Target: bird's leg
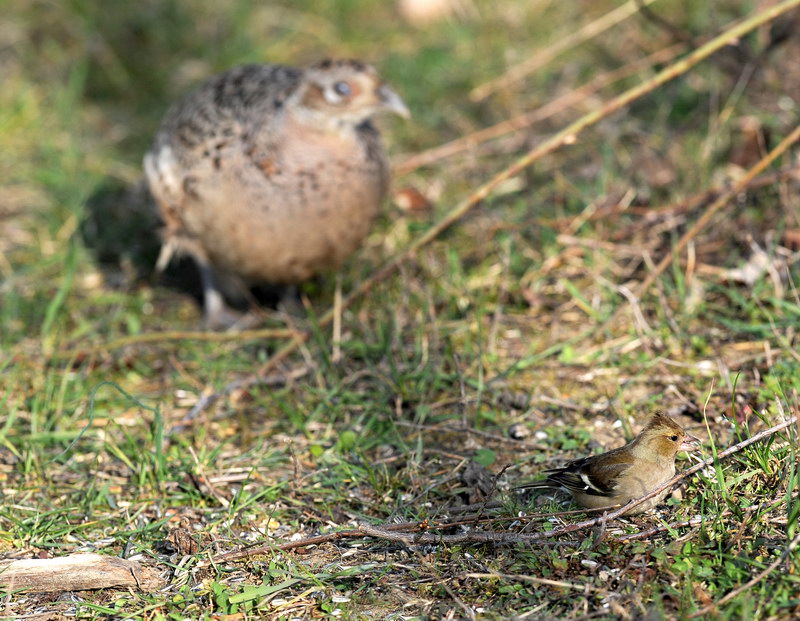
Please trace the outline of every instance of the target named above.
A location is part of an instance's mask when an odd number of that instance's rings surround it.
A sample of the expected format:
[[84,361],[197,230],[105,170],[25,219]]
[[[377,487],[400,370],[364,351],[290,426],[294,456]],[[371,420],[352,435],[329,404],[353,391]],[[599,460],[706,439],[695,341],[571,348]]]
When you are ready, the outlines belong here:
[[280,310],[293,317],[302,317],[306,314],[301,297],[300,290],[297,285],[291,284],[283,287],[280,293],[280,298],[276,307]]
[[608,511],[606,509],[603,513],[597,528],[594,531],[594,540],[591,546],[591,550],[592,549],[596,548],[605,538],[607,534],[606,528],[608,515]]
[[204,301],[204,320],[207,327],[216,330],[238,330],[250,328],[257,323],[258,318],[251,314],[243,314],[230,307],[226,302],[222,287],[219,281],[219,276],[212,266],[206,260],[195,257],[201,275]]

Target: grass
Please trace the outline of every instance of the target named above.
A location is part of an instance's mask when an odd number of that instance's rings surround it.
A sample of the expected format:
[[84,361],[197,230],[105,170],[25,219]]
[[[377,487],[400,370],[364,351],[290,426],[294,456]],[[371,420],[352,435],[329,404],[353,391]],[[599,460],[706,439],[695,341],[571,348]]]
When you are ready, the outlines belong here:
[[[310,338],[271,371],[272,383],[239,388],[188,420],[199,399],[258,369],[287,342],[285,337],[197,339],[200,317],[193,266],[178,266],[160,280],[151,275],[159,245],[145,195],[138,188],[141,157],[168,103],[203,77],[237,63],[265,60],[301,64],[329,55],[367,57],[404,97],[415,115],[411,123],[386,122],[383,131],[395,161],[539,107],[607,72],[680,41],[679,31],[699,42],[754,11],[751,3],[729,0],[701,12],[695,3],[665,0],[651,6],[677,30],[640,15],[557,56],[534,74],[477,103],[468,92],[615,7],[612,1],[571,8],[550,3],[474,2],[476,14],[418,27],[399,20],[391,4],[354,0],[320,8],[314,3],[138,2],[124,6],[79,1],[5,3],[0,52],[5,87],[0,93],[0,394],[0,547],[7,558],[95,551],[132,558],[159,569],[166,584],[161,592],[89,591],[71,595],[16,593],[3,598],[5,617],[43,612],[87,618],[465,618],[685,618],[720,600],[781,557],[798,530],[797,465],[793,430],[757,443],[701,472],[658,513],[609,523],[604,539],[591,532],[563,537],[576,545],[405,544],[369,538],[349,539],[227,563],[206,564],[209,555],[371,524],[441,520],[462,504],[484,501],[474,471],[496,486],[495,504],[474,531],[534,532],[583,517],[539,515],[569,508],[561,499],[520,499],[509,489],[562,459],[622,444],[656,408],[666,410],[703,440],[706,457],[798,411],[800,302],[796,262],[800,207],[797,180],[788,175],[756,187],[723,209],[642,297],[629,297],[710,203],[689,199],[726,184],[794,129],[800,97],[790,74],[800,43],[794,36],[772,47],[766,26],[583,133],[575,144],[558,149],[506,184],[343,312],[341,354],[336,359],[330,328],[317,322],[334,303],[334,278],[320,278],[302,288],[306,313],[292,318],[268,311],[265,328],[308,330]],[[395,178],[395,187],[416,187],[434,201],[433,212],[407,213],[390,204],[363,248],[341,271],[342,289],[350,292],[478,186],[570,122],[655,73],[657,66],[614,83],[533,125]],[[775,570],[705,616],[777,619],[798,615],[796,551]],[[755,246],[764,251],[769,269],[745,284],[731,270],[754,264]],[[659,526],[666,529],[636,540],[621,538]],[[743,127],[754,118],[761,130],[754,140]],[[188,532],[198,551],[174,543]],[[790,166],[797,154],[782,157],[772,171]]]

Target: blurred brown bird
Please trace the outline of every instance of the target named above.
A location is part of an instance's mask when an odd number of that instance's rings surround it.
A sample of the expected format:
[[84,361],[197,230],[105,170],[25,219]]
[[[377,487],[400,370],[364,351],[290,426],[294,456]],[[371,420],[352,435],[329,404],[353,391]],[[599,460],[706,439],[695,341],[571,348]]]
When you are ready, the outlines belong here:
[[[601,454],[568,462],[565,466],[545,471],[550,474],[545,480],[525,485],[518,488],[561,488],[569,492],[577,503],[585,508],[601,508],[624,504],[657,488],[675,475],[675,460],[679,451],[695,451],[699,445],[699,440],[685,432],[683,428],[662,413],[656,413],[639,435],[626,445]],[[641,513],[657,506],[670,490],[664,492],[632,509],[629,514]]]
[[380,79],[373,67],[355,60],[326,60],[305,69],[274,65],[250,65],[238,67],[212,78],[170,108],[143,163],[147,179],[164,221],[163,244],[157,267],[163,269],[176,252],[191,255],[197,263],[202,275],[206,320],[209,327],[228,327],[240,317],[227,307],[225,297],[240,298],[247,285],[298,283],[317,273],[338,268],[344,259],[357,249],[369,231],[388,186],[389,168],[379,134],[370,119],[382,110],[410,116],[401,98]]

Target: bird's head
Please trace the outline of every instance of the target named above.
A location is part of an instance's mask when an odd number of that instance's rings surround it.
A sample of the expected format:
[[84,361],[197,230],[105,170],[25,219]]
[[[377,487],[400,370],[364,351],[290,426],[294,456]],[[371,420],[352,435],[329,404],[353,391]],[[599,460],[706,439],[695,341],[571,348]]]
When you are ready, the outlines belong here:
[[306,69],[298,94],[301,105],[314,117],[336,124],[346,124],[356,126],[383,111],[392,112],[409,119],[410,113],[402,99],[395,91],[382,81],[373,67],[357,60],[324,60]]
[[656,413],[639,435],[636,441],[637,449],[644,450],[654,454],[663,459],[674,459],[679,451],[696,451],[700,444],[699,439],[688,434],[683,428],[670,418],[661,413]]

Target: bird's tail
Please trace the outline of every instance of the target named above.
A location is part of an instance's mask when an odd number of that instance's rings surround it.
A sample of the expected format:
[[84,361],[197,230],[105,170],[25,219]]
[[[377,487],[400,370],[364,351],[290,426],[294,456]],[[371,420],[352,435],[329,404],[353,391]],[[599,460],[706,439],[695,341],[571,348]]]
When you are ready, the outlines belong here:
[[530,482],[513,488],[514,490],[533,489],[552,489],[558,486],[548,479],[543,480]]

